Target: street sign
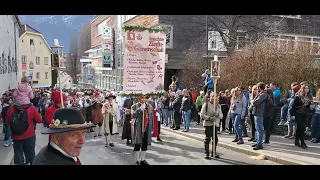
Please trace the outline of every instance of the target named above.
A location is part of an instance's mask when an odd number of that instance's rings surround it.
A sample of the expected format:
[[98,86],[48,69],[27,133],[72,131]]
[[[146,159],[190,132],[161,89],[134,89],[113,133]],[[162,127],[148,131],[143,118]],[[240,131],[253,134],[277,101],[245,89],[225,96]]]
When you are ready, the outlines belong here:
[[113,43],[111,42],[102,42],[102,49],[103,53],[111,53],[109,54],[113,53]]
[[110,64],[110,63],[112,60],[112,54],[104,54],[103,57],[103,64]]
[[104,27],[103,29],[102,38],[105,40],[112,40],[112,28],[110,27]]

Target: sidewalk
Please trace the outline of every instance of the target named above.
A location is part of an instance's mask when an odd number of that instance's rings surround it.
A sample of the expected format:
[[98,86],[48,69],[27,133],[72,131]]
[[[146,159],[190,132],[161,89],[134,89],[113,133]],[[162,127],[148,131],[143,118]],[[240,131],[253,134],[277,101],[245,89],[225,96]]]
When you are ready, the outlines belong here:
[[[2,127],[0,127],[0,165],[9,165],[13,164],[13,158],[14,154],[12,145],[8,146],[10,147],[5,147],[3,146],[4,142],[3,136],[5,135],[2,132]],[[36,146],[35,151],[36,149],[36,155],[41,149],[41,148],[45,146],[48,142],[48,135],[42,135],[40,132],[40,130],[44,129],[42,124],[37,124],[36,137]]]
[[14,156],[13,149],[12,145],[11,145],[8,147],[3,146],[4,142],[4,134],[2,132],[3,128],[1,125],[0,130],[0,165],[10,165],[13,159],[13,154]]
[[[245,144],[239,145],[235,143],[231,142],[234,138],[234,134],[230,135],[226,133],[218,134],[219,140],[218,146],[238,152],[246,154],[252,156],[265,155],[268,160],[276,162],[281,164],[288,165],[320,165],[320,144],[316,144],[306,141],[307,146],[310,148],[304,149],[294,146],[294,140],[290,139],[283,138],[283,136],[271,135],[270,144],[265,144],[263,150],[253,150],[251,146],[254,143],[247,141],[250,137],[244,138]],[[161,126],[161,130],[168,131],[190,138],[204,142],[204,129],[202,125],[197,125],[193,121],[190,126],[190,131],[186,133],[178,130],[172,130],[168,127]],[[249,137],[251,133],[248,132]]]

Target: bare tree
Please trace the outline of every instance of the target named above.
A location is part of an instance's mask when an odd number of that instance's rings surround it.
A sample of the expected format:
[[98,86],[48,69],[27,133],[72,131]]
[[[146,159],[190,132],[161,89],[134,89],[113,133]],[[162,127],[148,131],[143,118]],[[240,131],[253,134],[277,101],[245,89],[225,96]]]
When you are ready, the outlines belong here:
[[70,74],[73,79],[73,80],[76,85],[77,74],[80,73],[79,67],[80,65],[80,60],[79,62],[80,54],[80,50],[79,35],[77,34],[73,34],[73,35],[70,42],[70,54],[69,59],[67,59],[66,67],[69,71],[72,74]]
[[[256,42],[262,39],[266,36],[272,35],[282,30],[282,23],[283,18],[277,16],[267,15],[208,15],[207,18],[208,31],[215,31],[219,34],[222,39],[222,43],[227,50],[227,54],[231,54],[236,48],[237,44],[242,48],[248,44]],[[190,40],[193,41],[191,47],[198,47],[202,45],[206,47],[206,15],[192,15],[188,16],[182,15],[176,15],[174,18],[180,23],[177,23],[181,28],[183,34],[189,37],[194,37]]]
[[82,25],[84,26],[83,27],[81,31],[80,32],[80,37],[79,35],[80,41],[80,54],[81,56],[85,56],[85,53],[83,53],[91,48],[91,25],[90,23],[86,23]]
[[[203,86],[201,78],[202,73],[204,73],[204,64],[199,63],[202,62],[204,63],[205,62],[200,59],[202,58],[201,53],[198,52],[191,49],[190,51],[186,51],[185,54],[186,58],[183,65],[181,73],[179,77],[179,82],[182,88],[194,88],[198,93],[202,88]],[[194,62],[199,62],[196,66]]]

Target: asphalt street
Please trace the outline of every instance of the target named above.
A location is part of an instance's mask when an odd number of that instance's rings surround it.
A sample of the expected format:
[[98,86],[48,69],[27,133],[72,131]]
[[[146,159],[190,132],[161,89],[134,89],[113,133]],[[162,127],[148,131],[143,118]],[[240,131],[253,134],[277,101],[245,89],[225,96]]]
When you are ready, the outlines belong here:
[[[218,147],[217,151],[220,156],[220,159],[215,159],[207,160],[203,158],[203,143],[198,141],[168,132],[163,132],[161,135],[163,142],[157,142],[154,137],[154,141],[147,152],[146,159],[150,165],[280,165],[276,163],[266,160],[261,160],[259,161],[251,159],[249,156],[226,149]],[[133,146],[127,146],[125,140],[121,140],[121,135],[114,135],[114,141],[115,147],[105,147],[104,138],[102,137],[93,137],[93,133],[88,133],[86,136],[86,142],[81,153],[80,158],[83,165],[134,165],[133,152]],[[42,125],[38,125],[37,130],[37,141],[36,152],[37,152],[48,143],[48,136],[39,134],[39,130],[43,129]]]

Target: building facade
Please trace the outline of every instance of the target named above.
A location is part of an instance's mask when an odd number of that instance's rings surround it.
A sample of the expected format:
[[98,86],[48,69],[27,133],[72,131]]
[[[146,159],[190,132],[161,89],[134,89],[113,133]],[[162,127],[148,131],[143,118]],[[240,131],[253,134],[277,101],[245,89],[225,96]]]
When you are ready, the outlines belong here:
[[[95,87],[98,88],[119,91],[123,91],[122,80],[123,73],[122,62],[122,49],[123,44],[122,35],[122,27],[123,23],[135,17],[137,15],[98,15],[91,23],[91,49],[85,52],[91,60],[91,68],[90,73],[94,72],[95,76],[93,82]],[[111,34],[112,38],[110,45],[103,38],[103,32],[106,27],[110,27],[112,30]],[[106,59],[106,57],[110,57],[110,63],[104,63],[104,59]],[[106,48],[110,51],[111,57],[106,55]],[[89,72],[89,66],[87,70]]]
[[51,57],[52,51],[49,45],[42,34],[38,31],[28,25],[24,24],[20,29],[19,48],[19,55],[21,56],[21,60],[19,66],[21,69],[20,74],[21,72],[21,76],[29,76],[30,81],[31,79],[33,87],[47,87],[51,86]]
[[0,91],[2,94],[9,89],[17,88],[16,87],[20,81],[18,64],[19,60],[19,53],[18,49],[19,45],[18,43],[19,39],[19,30],[21,26],[20,21],[17,15],[0,15],[0,25],[1,23],[0,32],[0,84],[1,82]]
[[92,69],[91,63],[91,59],[85,58],[87,59],[80,59],[81,75],[79,78],[78,84],[82,86],[80,87],[87,88],[92,88],[94,87],[95,71],[93,67]]

